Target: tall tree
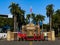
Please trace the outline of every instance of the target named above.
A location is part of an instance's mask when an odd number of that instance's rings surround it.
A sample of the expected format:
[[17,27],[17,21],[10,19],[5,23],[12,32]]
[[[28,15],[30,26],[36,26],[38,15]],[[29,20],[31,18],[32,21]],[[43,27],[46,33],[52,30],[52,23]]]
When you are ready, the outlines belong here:
[[31,13],[32,22],[33,22],[35,18],[35,14],[33,13]]
[[43,21],[45,18],[45,16],[41,15],[41,19],[42,25],[42,31],[43,29]]
[[25,16],[24,18],[25,11],[23,9],[19,8],[19,13],[17,15],[17,19],[19,30],[20,32],[22,28],[22,25],[25,25]]
[[39,22],[42,21],[43,21],[42,15],[38,14],[37,14],[34,19],[36,23],[37,25],[38,23],[38,31],[39,29],[38,33],[40,33],[40,26]]
[[14,21],[14,30],[16,33],[17,29],[17,25],[16,27],[17,23],[16,24],[17,20],[17,14],[21,11],[19,9],[19,5],[12,2],[10,6],[9,6],[11,14],[13,15]]
[[46,8],[46,14],[48,18],[49,16],[49,19],[50,29],[51,31],[52,26],[51,28],[52,24],[52,16],[54,11],[53,6],[53,4],[49,4],[51,5],[47,5]]
[[41,16],[42,15],[38,14],[35,16],[35,20],[38,25],[41,20]]
[[30,20],[30,14],[27,14],[26,19],[28,22],[29,24]]
[[[53,27],[54,27],[54,29],[56,29],[56,31],[58,31],[58,32],[60,31],[60,9],[56,10],[53,16]],[[57,30],[58,29],[58,30]]]

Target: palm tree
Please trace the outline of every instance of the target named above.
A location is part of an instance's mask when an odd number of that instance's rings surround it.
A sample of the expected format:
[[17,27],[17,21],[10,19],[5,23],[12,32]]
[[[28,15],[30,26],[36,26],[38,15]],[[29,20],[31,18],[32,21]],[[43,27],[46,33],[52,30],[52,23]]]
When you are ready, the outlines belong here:
[[[9,6],[11,14],[13,15],[14,21],[14,31],[17,31],[17,27],[20,27],[18,28],[22,27],[22,24],[24,24],[24,18],[25,20],[24,16],[25,12],[22,8],[21,10],[21,7],[18,6],[20,5],[13,3]],[[20,25],[21,23],[21,27]],[[18,24],[19,24],[19,25],[18,26]]]
[[35,16],[35,20],[38,25],[41,20],[41,16],[42,15],[38,14]]
[[43,29],[43,21],[45,17],[46,16],[41,15],[41,19],[42,25],[42,31]]
[[26,19],[26,21],[27,19],[29,23],[30,21],[30,14],[27,14]]
[[26,18],[30,23],[30,17],[32,21],[32,23],[35,17],[35,14],[33,13],[29,14],[27,14]]
[[57,9],[54,14],[53,17],[53,27],[58,29],[58,33],[59,33],[60,27],[60,9]]
[[40,27],[39,23],[41,20],[41,15],[39,14],[38,13],[35,17],[35,21],[38,25],[38,35],[40,32]]
[[35,18],[35,14],[33,13],[31,13],[32,22],[33,22]]
[[53,6],[53,4],[49,4],[51,5],[47,5],[46,10],[46,14],[48,18],[49,16],[49,19],[50,29],[51,31],[52,21],[52,16],[54,11]]
[[10,6],[9,6],[11,14],[13,15],[14,21],[14,30],[16,33],[17,29],[17,25],[16,27],[17,23],[16,24],[17,20],[17,14],[21,11],[19,9],[19,5],[12,2]]

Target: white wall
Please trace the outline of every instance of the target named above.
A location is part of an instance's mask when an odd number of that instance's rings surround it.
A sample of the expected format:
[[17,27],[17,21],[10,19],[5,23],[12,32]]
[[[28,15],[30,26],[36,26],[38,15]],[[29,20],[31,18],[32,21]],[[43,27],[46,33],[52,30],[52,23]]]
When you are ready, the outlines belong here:
[[[7,33],[0,33],[0,39],[3,38],[7,38]],[[5,35],[5,36],[4,37],[4,35]]]

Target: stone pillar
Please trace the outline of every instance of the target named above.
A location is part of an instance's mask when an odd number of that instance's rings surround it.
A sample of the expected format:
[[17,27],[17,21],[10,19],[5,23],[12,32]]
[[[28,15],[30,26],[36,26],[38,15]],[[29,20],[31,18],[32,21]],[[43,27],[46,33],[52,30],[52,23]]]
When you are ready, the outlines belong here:
[[51,41],[51,32],[48,32],[48,40]]
[[11,40],[14,40],[14,33],[12,31],[10,35],[11,35]]
[[52,35],[52,41],[55,41],[55,32],[53,31],[51,31]]
[[11,32],[9,31],[7,31],[7,41],[11,41]]
[[11,41],[15,40],[14,37],[15,39],[14,34],[14,33],[10,31],[8,31],[7,34],[7,41]]

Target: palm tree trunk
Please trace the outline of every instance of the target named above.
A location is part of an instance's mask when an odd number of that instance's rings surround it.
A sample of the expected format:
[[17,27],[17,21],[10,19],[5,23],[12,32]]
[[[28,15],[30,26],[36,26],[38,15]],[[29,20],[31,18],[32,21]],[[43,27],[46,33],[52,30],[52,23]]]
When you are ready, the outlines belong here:
[[38,23],[38,34],[40,34],[40,29],[39,20]]
[[42,22],[42,32],[43,30],[43,20]]
[[52,22],[51,14],[49,19],[50,23],[50,30],[51,32],[51,28],[52,24],[51,26]]
[[16,24],[16,16],[14,16],[14,32],[16,32],[16,27],[17,29]]

